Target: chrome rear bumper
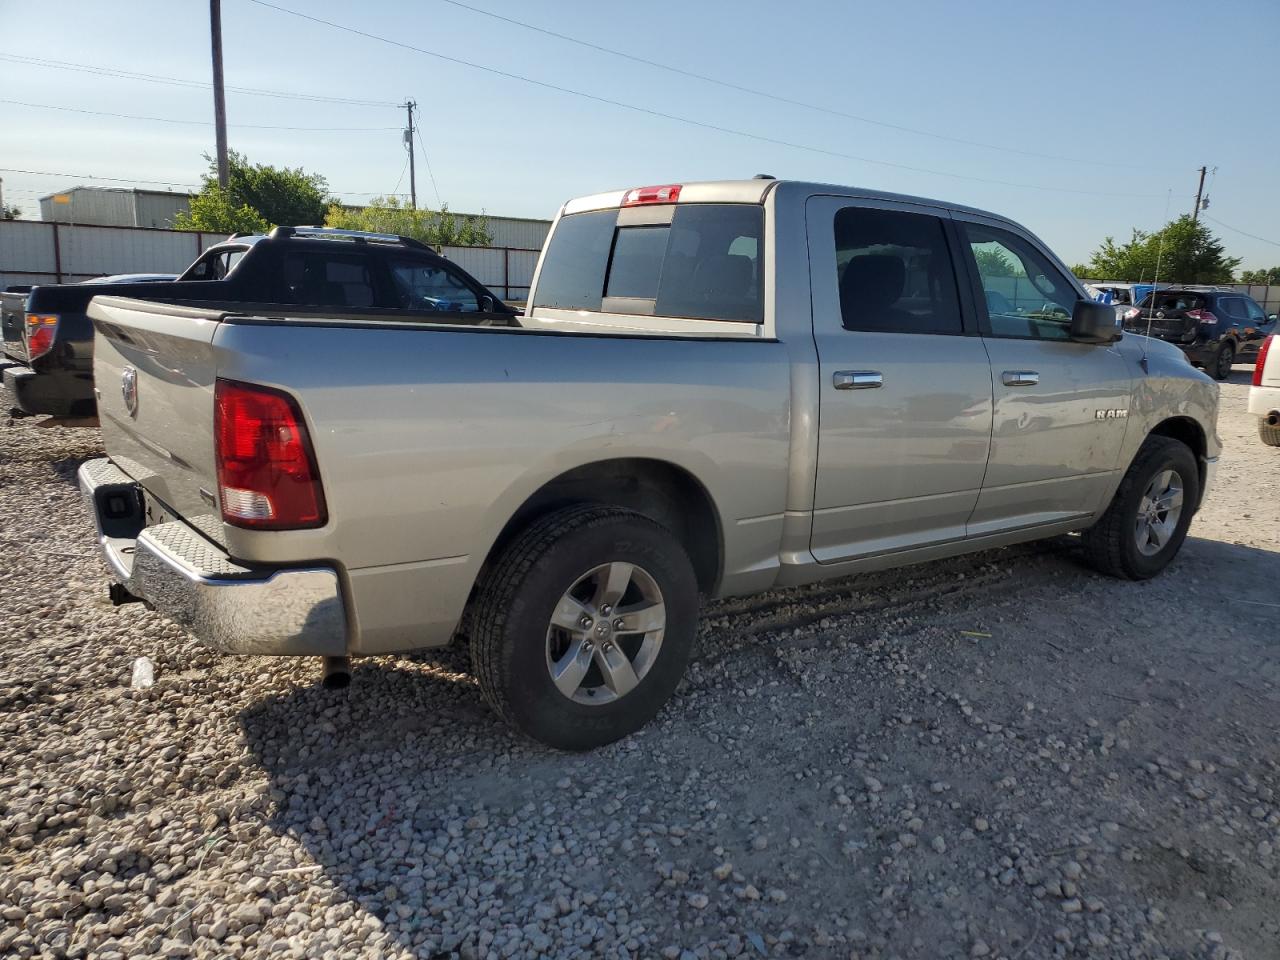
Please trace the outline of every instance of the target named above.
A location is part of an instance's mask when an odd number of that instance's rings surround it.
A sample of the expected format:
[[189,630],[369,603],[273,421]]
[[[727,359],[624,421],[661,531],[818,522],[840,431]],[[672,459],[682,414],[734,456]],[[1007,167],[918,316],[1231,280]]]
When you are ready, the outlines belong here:
[[144,528],[139,486],[106,458],[85,462],[78,471],[79,486],[96,525],[100,550],[113,578],[127,591],[183,627],[209,647],[225,653],[268,655],[347,655],[346,611],[337,571],[324,566],[301,569],[249,568],[233,562],[224,552],[188,525],[178,520]]

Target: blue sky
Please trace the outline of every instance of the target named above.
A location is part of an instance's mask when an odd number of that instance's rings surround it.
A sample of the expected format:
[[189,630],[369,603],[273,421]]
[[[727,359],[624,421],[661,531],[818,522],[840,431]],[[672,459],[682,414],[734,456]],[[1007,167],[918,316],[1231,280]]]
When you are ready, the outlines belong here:
[[[278,5],[398,41],[597,97],[814,150],[738,136],[521,82],[307,21],[246,0],[222,0],[227,85],[394,103],[410,97],[419,102],[422,139],[441,198],[457,211],[549,218],[566,198],[611,188],[767,173],[944,198],[1008,214],[1038,232],[1068,263],[1083,259],[1108,234],[1126,238],[1131,227],[1151,228],[1192,207],[1198,166],[1215,166],[1207,215],[1246,233],[1280,242],[1280,128],[1275,123],[1280,5],[1273,0],[1048,3],[1041,0],[845,2],[830,0],[610,3],[587,0],[466,0],[467,4],[695,73],[874,121],[870,123],[768,99],[627,60],[509,24],[441,0],[345,2],[271,0]],[[136,81],[0,58],[0,100],[192,121],[188,124],[114,118],[0,102],[0,167],[195,184],[213,147],[210,90]],[[27,0],[0,0],[3,55],[209,81],[208,5],[201,1],[36,4]],[[253,160],[315,169],[351,201],[408,188],[400,137],[403,109],[228,94],[229,142]],[[35,197],[72,184],[68,177],[2,172],[6,199],[36,213]],[[1210,222],[1232,252],[1252,268],[1280,263],[1280,247]],[[419,157],[419,202],[434,205],[436,192]],[[247,125],[371,128],[339,131],[259,129]]]

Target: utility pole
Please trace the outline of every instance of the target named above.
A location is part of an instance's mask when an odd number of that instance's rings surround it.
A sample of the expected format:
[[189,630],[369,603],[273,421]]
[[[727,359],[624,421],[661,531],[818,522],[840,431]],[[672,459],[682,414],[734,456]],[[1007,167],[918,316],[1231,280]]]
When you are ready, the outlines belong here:
[[1201,208],[1203,188],[1207,170],[1203,165],[1199,170],[1199,180],[1193,214],[1193,222],[1198,222],[1198,215]]
[[414,139],[414,112],[417,103],[408,99],[405,105],[408,117],[408,126],[404,134],[404,138],[409,154],[409,166],[411,198],[411,208],[416,210],[416,185]]
[[219,186],[225,190],[229,183],[229,173],[223,71],[220,0],[210,0],[210,16],[216,147]]

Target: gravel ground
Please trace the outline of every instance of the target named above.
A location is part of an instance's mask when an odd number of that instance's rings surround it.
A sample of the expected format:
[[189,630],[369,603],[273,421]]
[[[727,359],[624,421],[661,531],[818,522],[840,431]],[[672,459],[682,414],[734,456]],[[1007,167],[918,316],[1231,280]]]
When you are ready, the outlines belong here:
[[[1069,538],[711,606],[687,683],[656,723],[626,741],[587,755],[560,755],[522,740],[494,721],[456,652],[359,662],[348,691],[320,690],[315,662],[213,656],[140,606],[111,609],[73,479],[76,465],[99,451],[97,431],[0,425],[0,614],[6,646],[0,679],[0,955],[20,957],[905,957],[1280,957],[1280,593],[1280,450],[1262,446],[1244,409],[1244,373],[1223,387],[1224,467],[1178,563],[1147,584],[1110,582],[1081,568]],[[129,679],[137,656],[155,661],[156,685],[133,691]]]

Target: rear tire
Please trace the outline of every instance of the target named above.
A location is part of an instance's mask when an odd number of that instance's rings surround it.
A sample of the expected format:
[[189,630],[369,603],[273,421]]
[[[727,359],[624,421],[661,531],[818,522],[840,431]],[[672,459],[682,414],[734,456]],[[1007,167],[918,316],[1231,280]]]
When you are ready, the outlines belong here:
[[1235,357],[1235,349],[1233,344],[1226,342],[1219,347],[1207,369],[1216,380],[1224,381],[1230,377]]
[[[558,749],[586,750],[618,740],[647,724],[670,699],[684,673],[695,636],[699,601],[696,574],[682,546],[668,530],[641,514],[614,507],[583,505],[562,509],[537,520],[508,545],[482,582],[474,608],[470,647],[475,676],[487,701],[502,718],[526,735]],[[625,591],[610,603],[605,582],[615,569],[628,571]],[[554,674],[573,666],[577,650],[584,666],[575,682]],[[641,608],[663,619],[638,619]]]
[[[1186,445],[1177,440],[1161,436],[1151,436],[1146,439],[1125,475],[1108,509],[1093,527],[1085,531],[1082,538],[1086,562],[1098,571],[1120,579],[1143,580],[1159,574],[1174,558],[1182,545],[1199,499],[1199,473],[1195,457]],[[1161,519],[1158,498],[1165,497],[1171,505],[1174,498],[1169,492],[1176,487],[1180,492],[1177,497],[1178,513],[1171,518],[1171,510],[1165,510]]]
[[1265,419],[1259,419],[1259,436],[1263,443],[1271,446],[1280,447],[1280,424],[1274,425],[1269,424]]

